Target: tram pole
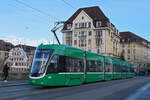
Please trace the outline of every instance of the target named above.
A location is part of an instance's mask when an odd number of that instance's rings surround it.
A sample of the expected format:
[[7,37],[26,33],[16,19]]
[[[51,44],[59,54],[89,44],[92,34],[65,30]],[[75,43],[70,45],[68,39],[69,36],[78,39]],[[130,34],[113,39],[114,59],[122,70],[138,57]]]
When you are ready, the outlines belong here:
[[[57,36],[56,31],[63,26],[64,26],[65,23],[65,21],[59,21],[55,23],[55,25],[54,28],[53,28],[51,30],[52,31],[56,39],[57,39],[57,41],[60,46],[60,42]],[[60,24],[62,24],[61,26]],[[59,26],[60,25],[60,26]]]

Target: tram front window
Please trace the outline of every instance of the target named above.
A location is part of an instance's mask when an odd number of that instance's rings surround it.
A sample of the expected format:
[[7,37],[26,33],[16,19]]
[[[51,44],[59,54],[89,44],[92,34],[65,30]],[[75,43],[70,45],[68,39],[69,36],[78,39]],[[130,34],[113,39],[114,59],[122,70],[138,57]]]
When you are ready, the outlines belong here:
[[53,51],[52,49],[48,50],[44,49],[38,49],[40,50],[36,50],[36,51],[33,62],[31,72],[31,76],[37,77],[41,75],[45,72],[47,62],[49,58],[50,58]]

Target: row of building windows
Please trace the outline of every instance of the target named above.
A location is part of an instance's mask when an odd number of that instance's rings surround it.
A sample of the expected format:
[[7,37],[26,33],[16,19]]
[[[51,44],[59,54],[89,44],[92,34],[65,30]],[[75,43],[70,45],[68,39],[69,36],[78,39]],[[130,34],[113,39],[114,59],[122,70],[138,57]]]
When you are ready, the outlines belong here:
[[[102,39],[96,39],[96,45],[98,46],[102,45]],[[79,45],[86,44],[86,40],[82,39],[84,40],[79,40]],[[91,45],[91,39],[88,39],[88,45]],[[77,40],[74,40],[74,45],[77,45]]]
[[10,68],[10,71],[29,71],[29,69],[27,68]]
[[[102,39],[96,39],[96,45],[98,46],[102,45]],[[84,40],[79,40],[79,45],[86,45],[86,40],[82,39]],[[88,39],[88,45],[91,45],[91,39]],[[74,45],[77,45],[77,40],[74,40]]]
[[14,66],[12,65],[19,66],[27,66],[27,64],[22,62],[20,62],[13,64],[14,63],[9,63],[9,66]]
[[[127,48],[128,47],[134,47],[135,49],[136,45],[134,45],[128,44]],[[122,47],[125,48],[125,44],[123,43],[122,42]]]
[[[127,53],[130,54],[131,52],[131,50],[129,49],[127,49]],[[134,49],[133,52],[134,55],[136,53],[136,49]],[[125,52],[124,48],[123,51],[124,52]]]
[[[79,37],[85,37],[86,36],[86,32],[85,31],[81,31],[80,33],[79,31]],[[92,31],[88,31],[88,35],[91,36],[92,35]],[[74,37],[77,37],[77,34],[74,34]]]
[[18,56],[22,54],[19,52],[14,52],[13,51],[12,56]]
[[[135,54],[133,57],[134,60],[137,60]],[[131,58],[129,54],[127,59],[130,60]]]
[[15,63],[15,66],[26,66],[28,64],[24,63]]
[[25,59],[23,58],[10,58],[11,61],[23,61]]
[[[86,44],[86,40],[79,40],[79,45],[85,45]],[[88,39],[88,45],[91,45],[91,39]],[[77,45],[77,40],[74,40],[74,45]]]
[[[79,37],[86,37],[86,32],[84,31],[80,31],[79,33]],[[102,37],[102,30],[98,30],[97,32],[96,30],[96,36],[100,37],[101,35]],[[72,37],[72,32],[70,32],[66,34],[66,38]],[[92,31],[88,31],[88,36],[91,36],[92,35]],[[74,37],[77,37],[77,33],[76,34],[75,32]]]
[[83,22],[81,23],[75,23],[75,28],[91,28],[91,22]]
[[[83,22],[79,23],[75,23],[74,26],[76,28],[91,28],[91,22]],[[97,21],[96,24],[96,28],[100,28],[102,26],[102,22],[101,21]],[[67,29],[71,29],[72,27],[72,25],[71,24],[67,24]]]

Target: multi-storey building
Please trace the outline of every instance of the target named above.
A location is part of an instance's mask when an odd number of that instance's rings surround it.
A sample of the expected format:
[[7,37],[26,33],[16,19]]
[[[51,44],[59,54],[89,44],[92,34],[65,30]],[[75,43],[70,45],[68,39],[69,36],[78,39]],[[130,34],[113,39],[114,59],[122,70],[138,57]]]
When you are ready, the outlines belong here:
[[30,68],[31,67],[34,55],[34,54],[36,47],[25,45],[18,45],[14,47],[19,47],[23,49],[25,52],[27,56],[28,60],[27,64],[29,67]]
[[120,44],[121,42],[121,49],[120,47],[121,52],[123,52],[125,60],[130,62],[134,64],[135,66],[135,70],[137,71],[142,70],[146,70],[147,66],[147,65],[149,62],[149,41],[148,41],[133,33],[128,31],[129,32],[120,32],[121,39]]
[[19,47],[14,47],[16,48],[13,48],[10,50],[8,59],[11,72],[12,71],[26,71],[30,68],[29,67],[27,64],[27,59],[28,61],[26,54],[23,49]]
[[7,58],[9,54],[9,50],[14,47],[14,45],[8,42],[6,42],[2,40],[0,40],[0,73],[2,71],[5,59]]
[[100,53],[106,55],[115,57],[119,57],[120,53],[119,51],[120,43],[120,39],[119,32],[116,28],[105,15],[98,6],[93,6],[95,7],[91,7],[81,8],[79,9],[66,21],[64,26],[62,30],[63,36],[63,44],[66,44],[75,47],[80,48],[87,51],[91,51],[96,53]]

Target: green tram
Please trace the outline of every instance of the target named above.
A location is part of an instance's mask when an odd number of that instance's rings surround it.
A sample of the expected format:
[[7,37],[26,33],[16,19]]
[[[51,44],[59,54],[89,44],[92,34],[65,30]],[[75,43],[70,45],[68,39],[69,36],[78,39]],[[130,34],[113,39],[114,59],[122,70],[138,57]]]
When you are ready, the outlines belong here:
[[55,44],[49,45],[42,45],[42,44],[37,47],[32,65],[31,71],[29,77],[29,83],[34,85],[49,86],[67,86],[80,85],[84,83],[87,83],[101,81],[105,80],[122,79],[134,77],[133,68],[133,64],[114,58],[108,57],[110,56],[105,56],[98,54],[86,51],[84,51],[80,49],[65,45],[59,45]]

